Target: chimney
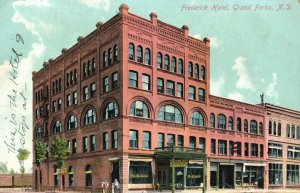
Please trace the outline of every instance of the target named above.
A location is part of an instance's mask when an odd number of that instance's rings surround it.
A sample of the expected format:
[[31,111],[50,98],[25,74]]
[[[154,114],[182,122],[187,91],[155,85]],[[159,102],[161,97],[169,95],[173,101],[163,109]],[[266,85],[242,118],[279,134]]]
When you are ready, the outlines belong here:
[[183,25],[182,28],[185,38],[186,37],[188,36],[189,27],[187,25]]
[[208,47],[210,47],[210,39],[207,37],[206,36],[203,40]]
[[122,14],[128,14],[129,7],[125,4],[121,4],[123,5],[120,5],[119,10],[120,14],[124,15]]
[[157,17],[158,17],[156,13],[154,12],[153,11],[150,15],[151,20],[153,25],[155,25],[156,27],[157,23]]
[[67,48],[63,48],[61,51],[62,55],[63,54],[67,51]]

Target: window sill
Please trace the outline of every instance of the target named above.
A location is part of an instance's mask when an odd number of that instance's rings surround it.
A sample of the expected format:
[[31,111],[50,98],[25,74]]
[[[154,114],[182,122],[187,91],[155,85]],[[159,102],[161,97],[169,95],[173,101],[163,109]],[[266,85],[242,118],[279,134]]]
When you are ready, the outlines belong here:
[[157,68],[157,71],[159,71],[170,74],[178,76],[184,78],[184,74],[180,74],[176,72],[173,72],[159,68]]
[[180,99],[184,99],[184,97],[179,97],[174,95],[170,95],[162,93],[157,92],[157,95],[162,95],[163,96],[175,98]]
[[204,83],[205,85],[206,81],[205,80],[194,78],[196,77],[190,77],[189,75],[189,79],[193,80]]
[[[116,60],[118,61],[113,61],[113,63],[108,65],[107,63],[107,66],[103,67],[103,65],[100,71],[101,72],[106,70],[113,66],[118,65],[116,64],[120,63],[120,60]],[[102,63],[101,63],[102,65],[104,64]]]

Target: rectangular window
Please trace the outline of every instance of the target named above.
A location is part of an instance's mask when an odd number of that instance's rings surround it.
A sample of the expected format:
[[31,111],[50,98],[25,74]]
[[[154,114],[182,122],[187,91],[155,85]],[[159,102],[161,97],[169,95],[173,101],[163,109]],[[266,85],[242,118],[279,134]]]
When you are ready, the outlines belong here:
[[66,103],[68,107],[71,106],[71,95],[69,95],[71,94],[67,95],[67,98]]
[[74,78],[73,75],[73,71],[71,71],[70,74],[70,83],[72,86]]
[[205,138],[201,138],[200,136],[199,141],[199,145],[200,153],[201,153],[205,154],[205,150],[206,142]]
[[258,144],[253,144],[252,142],[251,147],[251,156],[254,157],[258,157]]
[[216,154],[216,140],[215,139],[211,139],[211,154]]
[[167,137],[167,147],[174,147],[175,145],[175,135],[171,134],[168,134]]
[[138,86],[138,73],[134,71],[129,71],[129,85],[130,87],[134,87],[137,88]]
[[287,164],[287,184],[291,185],[295,184],[299,184],[299,165],[297,165]]
[[90,84],[91,94],[91,98],[95,97],[96,95],[96,86],[95,82]]
[[58,104],[57,109],[60,110],[61,110],[62,106],[62,99],[60,97],[58,100]]
[[189,86],[189,99],[194,100],[195,100],[195,87],[191,86]]
[[200,89],[199,87],[198,92],[199,101],[205,102],[205,90],[201,88]]
[[130,130],[130,136],[129,147],[132,148],[138,148],[138,131],[134,130]]
[[77,80],[77,69],[74,69],[74,81],[76,84]]
[[260,157],[263,157],[264,155],[264,151],[263,144],[260,144]]
[[77,150],[77,144],[76,139],[72,139],[72,154],[75,154]]
[[52,102],[52,108],[53,112],[57,112],[56,111],[57,106],[56,108],[57,103],[56,100]]
[[160,93],[164,93],[164,79],[160,78],[157,78],[157,92]]
[[118,139],[117,130],[113,130],[115,131],[112,131],[112,147],[113,149],[117,149],[118,147]]
[[150,184],[151,186],[152,180],[152,169],[151,162],[134,161],[130,161],[129,164],[129,184]]
[[142,74],[142,89],[145,90],[150,90],[150,76],[146,74]]
[[89,87],[87,86],[86,85],[83,89],[83,100],[88,100],[89,98]]
[[87,67],[86,63],[84,63],[83,68],[83,77],[86,78],[87,76]]
[[234,142],[233,141],[229,141],[229,155],[233,155],[234,153]]
[[151,149],[151,133],[146,131],[144,131],[143,134],[143,149]]
[[95,135],[91,135],[90,138],[90,151],[95,151],[95,142],[96,138],[95,140]]
[[88,150],[88,139],[86,135],[84,138],[83,136],[83,143],[82,141],[83,148],[83,152],[87,152]]
[[184,136],[182,135],[178,135],[177,138],[177,146],[181,148],[185,147],[184,146]]
[[164,148],[164,133],[158,133],[157,142],[157,148]]
[[169,80],[167,80],[167,84],[166,89],[167,94],[170,95],[174,96],[175,95],[174,86],[174,82]]
[[268,157],[275,157],[282,158],[282,144],[270,143],[268,143]]
[[245,156],[249,156],[249,143],[245,143],[244,151],[246,152],[244,152]]
[[108,77],[104,77],[103,80],[103,91],[104,93],[109,91],[109,78]]
[[292,146],[288,146],[288,151],[287,158],[290,159],[295,159],[300,160],[300,147]]
[[196,148],[196,137],[190,136],[189,139],[189,148],[194,149]]
[[73,104],[76,105],[77,103],[77,92],[76,91],[72,93],[73,97]]
[[108,134],[109,133],[105,132],[103,134],[103,150],[107,150],[108,148]]
[[282,184],[283,182],[282,168],[282,164],[269,163],[269,184]]
[[183,84],[181,83],[177,83],[177,97],[183,98]]
[[66,80],[66,85],[69,86],[69,73],[67,73]]
[[234,147],[236,150],[237,155],[239,156],[243,155],[242,154],[241,146],[242,146],[241,142],[236,142],[235,145],[235,147]]
[[223,140],[218,140],[218,154],[221,155],[226,155],[227,153],[227,141]]
[[114,72],[112,75],[112,89],[116,89],[118,85],[118,72]]

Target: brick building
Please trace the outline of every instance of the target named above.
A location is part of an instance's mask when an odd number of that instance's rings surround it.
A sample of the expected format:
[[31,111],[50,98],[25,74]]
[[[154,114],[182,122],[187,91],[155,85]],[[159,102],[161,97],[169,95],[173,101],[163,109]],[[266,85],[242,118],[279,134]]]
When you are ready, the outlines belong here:
[[[119,179],[122,191],[148,189],[201,189],[204,185],[207,189],[216,188],[267,188],[267,153],[266,106],[248,104],[210,95],[210,41],[206,37],[202,41],[189,36],[187,25],[178,28],[158,20],[155,13],[150,13],[150,21],[129,13],[127,5],[121,5],[118,14],[105,23],[97,23],[95,30],[85,37],[78,37],[78,42],[69,49],[63,49],[60,56],[45,63],[41,70],[33,73],[33,110],[34,114],[33,127],[33,140],[43,140],[50,145],[54,136],[58,135],[68,140],[71,151],[68,160],[64,163],[62,179],[59,179],[58,171],[50,158],[41,165],[42,171],[40,180],[43,186],[58,186],[59,182],[65,187],[72,189],[84,187],[101,187],[102,182],[106,180],[110,182]],[[37,187],[38,175],[37,166],[33,163],[33,185]]]

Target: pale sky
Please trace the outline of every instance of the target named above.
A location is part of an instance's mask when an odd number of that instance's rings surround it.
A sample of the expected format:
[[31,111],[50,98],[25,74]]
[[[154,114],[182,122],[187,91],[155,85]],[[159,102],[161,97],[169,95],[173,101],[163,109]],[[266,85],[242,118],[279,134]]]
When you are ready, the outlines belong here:
[[[118,7],[123,3],[128,4],[130,12],[148,19],[151,12],[157,12],[158,19],[175,26],[189,25],[189,35],[202,39],[208,36],[211,40],[211,94],[255,104],[260,102],[259,93],[265,93],[265,102],[274,104],[300,111],[299,95],[300,91],[300,31],[300,3],[296,0],[245,0],[241,1],[231,0],[154,0],[150,1],[142,0],[130,0],[126,1],[112,0],[24,0],[17,1],[0,0],[0,92],[1,99],[0,108],[0,161],[7,162],[9,167],[19,171],[19,166],[15,154],[9,151],[5,143],[10,144],[14,141],[16,149],[22,147],[23,142],[25,148],[32,150],[32,85],[31,76],[32,71],[41,69],[43,62],[49,59],[58,57],[64,47],[68,48],[75,44],[79,35],[85,36],[95,29],[95,24],[99,21],[105,22],[118,12]],[[27,170],[31,169],[32,158],[25,162]],[[227,8],[227,10],[212,10],[214,5]],[[15,134],[14,140],[11,139],[11,135],[16,129],[20,131]],[[261,8],[266,5],[272,9],[267,11]],[[283,9],[277,10],[283,2]],[[20,34],[23,39],[24,45],[21,38],[15,34]],[[234,10],[247,8],[251,10]],[[19,59],[18,64],[13,61]],[[25,130],[24,138],[21,136]],[[258,6],[261,10],[255,10]],[[13,62],[9,64],[11,57]]]

